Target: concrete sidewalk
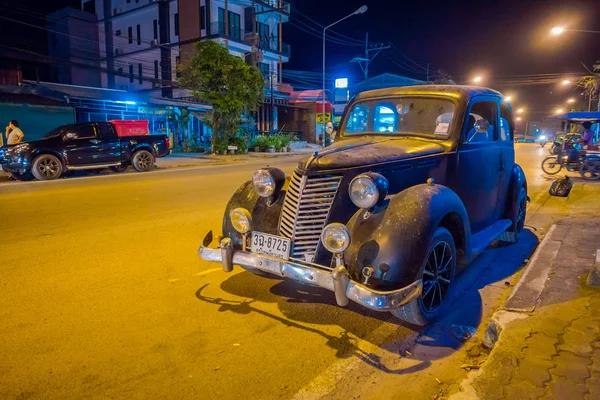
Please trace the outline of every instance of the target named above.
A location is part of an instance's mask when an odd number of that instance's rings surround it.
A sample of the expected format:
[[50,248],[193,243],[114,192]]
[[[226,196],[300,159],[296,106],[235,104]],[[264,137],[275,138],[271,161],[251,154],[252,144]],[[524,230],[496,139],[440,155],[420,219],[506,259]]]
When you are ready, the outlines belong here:
[[471,372],[469,376],[461,385],[461,392],[454,395],[450,399],[538,399],[542,398],[561,399],[600,399],[600,289],[586,286],[587,277],[595,266],[597,250],[600,246],[600,218],[571,218],[557,221],[538,248],[520,282],[503,308],[494,318],[511,321],[504,325],[498,340],[488,358],[479,370]]
[[255,161],[258,159],[268,159],[288,157],[295,157],[299,158],[311,154],[321,149],[309,148],[284,153],[250,152],[246,154],[232,155],[219,155],[200,153],[181,153],[177,152],[165,157],[157,159],[155,165],[159,168],[168,168],[207,165],[217,165],[235,163],[241,163],[251,161]]

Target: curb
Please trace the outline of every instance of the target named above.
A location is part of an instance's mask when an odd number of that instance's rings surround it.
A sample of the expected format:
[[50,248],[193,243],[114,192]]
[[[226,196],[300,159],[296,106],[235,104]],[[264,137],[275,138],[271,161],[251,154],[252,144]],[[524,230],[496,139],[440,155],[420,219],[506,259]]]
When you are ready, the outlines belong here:
[[[547,280],[551,267],[551,262],[546,262],[555,257],[561,244],[551,239],[556,228],[554,223],[536,249],[525,271],[519,280],[513,291],[501,308],[492,315],[491,319],[486,328],[483,340],[483,344],[487,349],[492,349],[498,341],[503,330],[509,323],[517,319],[526,318],[530,312],[534,310]],[[547,248],[550,250],[549,255],[539,256]]]
[[596,288],[600,287],[600,249],[597,249],[595,263],[587,278],[586,285],[592,287],[596,287]]

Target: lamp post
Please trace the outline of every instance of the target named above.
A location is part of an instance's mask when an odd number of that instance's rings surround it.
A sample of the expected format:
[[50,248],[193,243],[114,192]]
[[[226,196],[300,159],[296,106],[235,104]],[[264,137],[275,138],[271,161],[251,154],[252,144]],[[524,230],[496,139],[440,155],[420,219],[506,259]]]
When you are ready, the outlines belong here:
[[569,29],[560,26],[556,26],[551,29],[551,35],[556,36],[560,35],[565,32],[576,32],[591,33],[600,34],[600,31],[590,30]]
[[352,16],[365,13],[368,9],[366,5],[364,5],[352,13],[337,21],[323,28],[322,41],[322,93],[322,135],[323,139],[322,142],[324,148],[326,143],[325,136],[326,132],[325,131],[326,122],[325,121],[325,85],[326,53],[326,30],[331,27],[343,21]]

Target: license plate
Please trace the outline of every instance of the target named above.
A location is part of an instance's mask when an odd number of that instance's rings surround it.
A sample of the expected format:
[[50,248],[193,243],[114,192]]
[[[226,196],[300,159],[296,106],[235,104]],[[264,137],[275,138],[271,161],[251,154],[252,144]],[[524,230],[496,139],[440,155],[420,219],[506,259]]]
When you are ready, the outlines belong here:
[[253,232],[251,240],[251,251],[257,253],[271,256],[283,259],[288,261],[291,247],[291,243],[290,239],[259,232]]

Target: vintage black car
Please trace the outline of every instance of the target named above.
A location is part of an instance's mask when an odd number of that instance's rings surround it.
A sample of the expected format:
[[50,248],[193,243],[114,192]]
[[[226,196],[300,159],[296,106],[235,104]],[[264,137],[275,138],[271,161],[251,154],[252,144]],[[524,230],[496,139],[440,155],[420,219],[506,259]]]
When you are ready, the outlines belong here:
[[512,111],[499,92],[479,87],[453,86],[420,86],[375,90],[358,94],[345,110],[334,145],[302,160],[291,177],[275,167],[260,169],[234,193],[226,208],[218,247],[210,247],[214,236],[209,232],[199,250],[201,259],[220,263],[228,273],[236,264],[252,272],[269,273],[331,290],[341,307],[352,301],[374,310],[386,311],[411,324],[424,325],[436,318],[448,303],[444,301],[454,284],[455,276],[494,240],[515,241],[523,228],[526,213],[527,185],[523,170],[515,162],[513,138],[514,126]]
[[60,178],[66,171],[109,168],[116,172],[124,171],[131,164],[138,172],[152,170],[156,158],[165,156],[170,153],[168,136],[162,135],[142,135],[119,137],[115,128],[110,122],[90,122],[65,125],[52,130],[39,140],[7,146],[0,148],[0,164],[3,170],[10,173],[15,178],[21,180],[29,180],[34,177],[40,180],[50,180]]

